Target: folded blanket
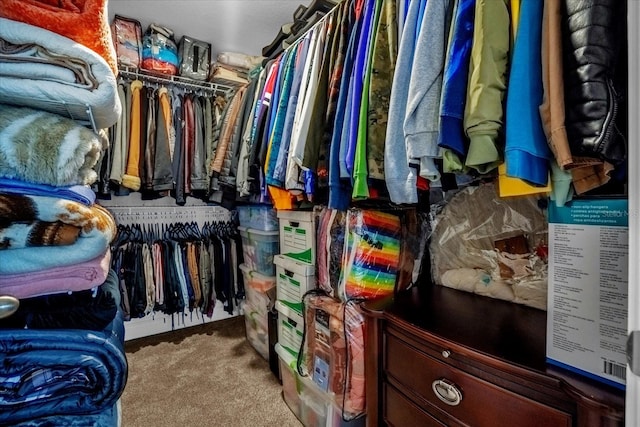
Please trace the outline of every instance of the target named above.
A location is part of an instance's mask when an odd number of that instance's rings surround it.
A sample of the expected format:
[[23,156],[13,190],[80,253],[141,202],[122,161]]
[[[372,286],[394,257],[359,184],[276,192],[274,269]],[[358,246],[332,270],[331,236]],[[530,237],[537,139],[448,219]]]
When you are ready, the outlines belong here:
[[91,290],[86,290],[70,293],[62,293],[22,299],[18,309],[13,315],[0,320],[0,329],[83,329],[101,331],[114,319],[119,304],[120,294],[118,278],[115,273],[110,273],[104,283]]
[[90,260],[104,254],[116,234],[116,224],[111,214],[104,208],[96,204],[89,207],[73,201],[39,196],[25,196],[6,194],[0,194],[0,217],[9,216],[8,212],[24,212],[23,216],[27,218],[34,218],[40,221],[51,222],[59,221],[66,224],[78,227],[82,230],[75,244],[64,246],[48,246],[19,248],[0,251],[0,275],[25,273],[72,265]]
[[14,274],[0,274],[0,295],[9,295],[19,299],[59,293],[75,292],[94,288],[104,282],[109,271],[111,259],[111,250],[105,250],[103,254],[91,260],[61,267],[54,267],[40,271]]
[[33,246],[61,246],[70,245],[76,242],[80,231],[79,227],[65,224],[59,221],[54,222],[34,221],[22,223],[4,224],[4,217],[0,221],[0,250],[12,248],[21,248]]
[[50,427],[54,426],[59,427],[120,427],[122,417],[120,399],[116,404],[110,408],[106,408],[100,412],[93,414],[69,415],[62,415],[48,416],[30,420],[20,423],[11,425],[13,427]]
[[44,184],[31,183],[16,179],[0,177],[0,193],[42,196],[60,198],[75,201],[83,204],[89,206],[96,202],[96,194],[88,185],[73,185],[61,187]]
[[127,360],[124,350],[124,326],[121,314],[119,310],[112,322],[101,332],[73,329],[51,330],[19,329],[3,330],[0,340],[0,352],[3,356],[3,362],[0,366],[0,425],[10,425],[43,417],[96,414],[113,407],[121,396],[126,383],[128,372]]
[[0,0],[0,16],[6,18],[40,27],[69,38],[85,46],[100,55],[109,65],[113,73],[117,73],[116,55],[112,40],[107,11],[107,0]]
[[117,93],[117,85],[115,75],[103,58],[86,47],[58,34],[39,27],[3,18],[0,18],[0,97],[3,103],[30,107],[66,116],[79,121],[92,124],[95,129],[105,129],[116,123],[121,113],[121,106]]
[[29,182],[55,186],[90,185],[96,181],[97,175],[94,168],[108,143],[96,133],[74,121],[59,115],[31,109],[0,104],[0,177],[18,179]]

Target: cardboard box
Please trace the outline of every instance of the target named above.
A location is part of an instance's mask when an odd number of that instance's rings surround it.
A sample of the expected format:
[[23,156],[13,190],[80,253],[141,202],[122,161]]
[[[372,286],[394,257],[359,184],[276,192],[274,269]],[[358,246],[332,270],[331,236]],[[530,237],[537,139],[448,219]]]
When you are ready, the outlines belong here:
[[625,389],[626,358],[628,267],[628,202],[624,199],[575,200],[563,207],[556,207],[553,203],[549,209],[549,280],[547,310],[547,344],[546,355],[549,363],[557,365],[619,388]]
[[302,316],[302,297],[308,291],[316,287],[315,268],[311,265],[297,261],[291,258],[279,254],[275,256],[273,261],[276,267],[276,289],[277,299],[297,312]]
[[315,265],[316,254],[316,240],[315,217],[314,212],[308,211],[278,210],[277,215],[279,220],[280,242],[280,250],[281,254],[310,265]]
[[297,312],[291,308],[285,305],[281,301],[276,301],[275,307],[278,313],[278,344],[285,349],[297,357],[300,349],[304,333],[304,328],[303,317]]

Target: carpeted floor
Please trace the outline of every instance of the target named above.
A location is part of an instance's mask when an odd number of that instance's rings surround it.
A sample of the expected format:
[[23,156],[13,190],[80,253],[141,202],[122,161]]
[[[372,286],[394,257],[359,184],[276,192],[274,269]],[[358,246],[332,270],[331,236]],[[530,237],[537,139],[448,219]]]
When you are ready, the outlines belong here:
[[244,317],[238,317],[127,342],[125,346],[129,367],[128,381],[122,397],[122,427],[174,427],[178,426],[221,427],[265,426],[296,427],[302,426],[281,398],[281,384],[269,368],[268,362],[258,355],[245,338]]

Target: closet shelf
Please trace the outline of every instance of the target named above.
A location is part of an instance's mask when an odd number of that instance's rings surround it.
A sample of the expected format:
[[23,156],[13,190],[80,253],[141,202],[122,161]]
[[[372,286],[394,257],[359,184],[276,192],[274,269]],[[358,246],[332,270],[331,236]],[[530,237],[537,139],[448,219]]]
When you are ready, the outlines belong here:
[[148,82],[164,85],[171,85],[191,90],[210,92],[221,95],[228,96],[237,89],[237,87],[226,83],[202,81],[198,81],[188,78],[177,76],[161,76],[147,72],[142,69],[127,67],[119,67],[119,77],[131,79],[139,79]]

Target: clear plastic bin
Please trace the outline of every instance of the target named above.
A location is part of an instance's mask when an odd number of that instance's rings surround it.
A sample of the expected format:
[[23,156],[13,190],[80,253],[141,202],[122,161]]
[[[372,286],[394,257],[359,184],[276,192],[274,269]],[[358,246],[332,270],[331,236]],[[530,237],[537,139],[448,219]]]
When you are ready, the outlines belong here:
[[299,420],[301,416],[301,406],[300,395],[298,389],[299,388],[298,375],[296,371],[296,357],[290,353],[278,344],[275,345],[275,350],[278,355],[280,372],[283,389],[283,399],[287,405]]
[[275,266],[273,262],[274,256],[279,253],[279,231],[266,231],[248,228],[240,226],[238,227],[242,240],[244,263],[248,266],[250,270],[254,270],[263,275],[268,276],[275,276]]
[[266,310],[263,314],[256,308],[252,306],[245,301],[241,303],[241,309],[244,313],[246,334],[247,339],[251,345],[264,359],[269,360],[269,345],[268,320]]
[[245,263],[238,265],[243,275],[245,290],[245,297],[247,302],[257,309],[266,313],[269,309],[273,307],[276,298],[276,280],[275,276],[266,276],[261,274],[254,270],[251,270]]
[[279,221],[277,216],[277,212],[271,205],[241,205],[236,207],[240,226],[248,228],[257,229],[265,231],[275,231],[279,229]]

